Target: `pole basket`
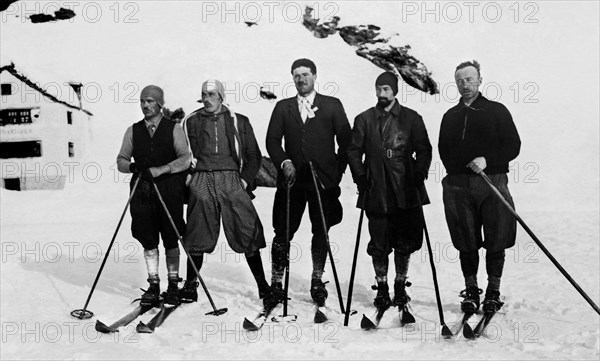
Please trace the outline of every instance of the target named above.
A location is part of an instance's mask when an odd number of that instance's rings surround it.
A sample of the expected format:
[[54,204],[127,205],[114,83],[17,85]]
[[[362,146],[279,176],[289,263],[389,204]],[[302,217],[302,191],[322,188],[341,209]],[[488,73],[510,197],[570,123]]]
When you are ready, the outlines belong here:
[[450,338],[451,338],[455,335],[453,333],[448,326],[444,324],[443,326],[442,324],[442,336],[447,339]]
[[287,315],[283,315],[273,316],[271,319],[272,322],[279,322],[277,323],[286,322],[295,322],[297,319],[297,315],[293,314],[289,314]]
[[228,308],[222,308],[220,309],[206,313],[206,315],[210,315],[219,316],[226,313],[228,310]]
[[82,320],[83,319],[89,319],[93,317],[94,315],[94,313],[88,310],[82,309],[78,309],[71,311],[70,315],[75,318]]

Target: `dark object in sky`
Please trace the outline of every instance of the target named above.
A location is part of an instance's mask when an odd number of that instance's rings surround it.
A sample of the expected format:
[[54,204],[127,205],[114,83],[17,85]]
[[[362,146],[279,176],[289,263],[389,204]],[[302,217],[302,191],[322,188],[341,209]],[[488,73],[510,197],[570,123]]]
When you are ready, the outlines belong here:
[[303,16],[303,24],[308,30],[312,31],[313,35],[318,38],[325,38],[336,33],[339,30],[337,26],[340,19],[338,16],[334,16],[331,21],[325,22],[321,24],[318,24],[319,20],[312,17],[313,8],[309,6],[306,6],[304,15]]
[[273,93],[269,91],[265,90],[264,91],[262,86],[260,89],[260,94],[261,98],[269,100],[276,99],[277,99],[277,96]]
[[65,20],[70,19],[76,16],[75,12],[72,10],[64,8],[60,8],[59,10],[55,12],[55,18],[58,20]]
[[43,14],[45,13],[31,15],[29,19],[30,19],[32,23],[42,23],[59,20],[67,20],[72,18],[76,16],[75,12],[72,10],[64,8],[61,8],[57,11],[55,11],[54,16],[49,14]]
[[364,46],[356,50],[357,55],[369,60],[374,64],[381,68],[400,75],[405,82],[411,86],[424,92],[428,92],[432,95],[439,93],[438,87],[436,83],[430,75],[426,68],[417,59],[410,55],[408,55],[409,45],[403,47],[389,46],[389,48],[368,49]]
[[0,12],[1,12],[7,9],[10,5],[19,0],[3,0],[1,1],[0,2]]
[[389,40],[385,38],[377,38],[379,34],[380,27],[373,25],[360,25],[356,26],[346,26],[339,29],[339,33],[345,42],[351,45],[355,46],[359,46],[365,44],[385,43]]
[[33,23],[43,23],[52,21],[56,21],[56,19],[53,15],[45,14],[41,13],[43,14],[34,14],[29,17],[30,21]]
[[245,21],[245,24],[249,27],[254,26],[252,25],[257,25],[259,24],[255,22]]
[[433,79],[424,64],[414,57],[408,54],[409,45],[401,46],[388,45],[390,38],[380,37],[380,27],[373,25],[356,25],[339,27],[340,18],[336,16],[330,21],[319,24],[319,20],[312,17],[312,8],[307,5],[303,19],[303,25],[318,38],[326,38],[330,35],[338,33],[347,44],[357,47],[356,54],[370,61],[381,69],[392,72],[416,89],[433,94],[439,93],[437,84]]

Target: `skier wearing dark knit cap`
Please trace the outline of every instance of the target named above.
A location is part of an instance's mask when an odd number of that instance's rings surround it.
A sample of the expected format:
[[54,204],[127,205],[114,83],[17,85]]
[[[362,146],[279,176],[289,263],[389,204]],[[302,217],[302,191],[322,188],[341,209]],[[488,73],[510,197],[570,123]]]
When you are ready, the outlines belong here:
[[507,186],[508,163],[519,154],[521,142],[510,112],[501,104],[487,99],[478,91],[482,80],[478,61],[460,63],[455,70],[455,80],[461,96],[460,102],[445,113],[440,127],[439,146],[440,157],[448,173],[442,181],[443,197],[446,219],[453,244],[458,250],[466,288],[461,294],[464,299],[461,304],[462,312],[473,313],[479,309],[482,290],[478,287],[477,277],[479,260],[478,250],[483,246],[486,250],[486,268],[488,280],[483,307],[485,312],[495,312],[504,304],[500,299],[500,284],[505,258],[505,249],[512,247],[515,243],[516,235],[516,219],[512,214],[493,193],[479,173],[484,170],[505,199],[514,207],[513,201]]
[[145,118],[127,128],[117,160],[118,171],[125,173],[134,173],[131,182],[131,186],[141,177],[130,204],[132,235],[144,246],[144,256],[147,266],[149,287],[140,300],[142,305],[154,305],[158,303],[160,291],[159,266],[159,237],[162,237],[165,249],[168,274],[168,286],[165,301],[165,306],[174,306],[178,304],[179,259],[180,254],[177,235],[164,210],[153,187],[152,182],[156,184],[170,214],[180,233],[185,229],[183,215],[185,170],[189,168],[190,160],[184,133],[182,127],[166,115],[172,114],[164,107],[164,92],[160,87],[153,85],[144,87],[140,95],[140,106]]
[[[414,111],[401,105],[395,97],[398,92],[398,79],[394,73],[384,72],[375,80],[376,106],[361,113],[354,119],[352,142],[347,151],[350,169],[359,192],[358,207],[364,209],[369,221],[369,231],[371,238],[366,251],[372,258],[377,284],[377,294],[373,304],[379,309],[386,309],[393,305],[401,309],[411,300],[406,291],[410,255],[420,249],[423,241],[423,220],[422,205],[430,203],[424,185],[432,158],[432,149],[422,117]],[[389,261],[388,257],[393,251],[396,273],[394,284],[394,300],[390,298],[387,278]]]

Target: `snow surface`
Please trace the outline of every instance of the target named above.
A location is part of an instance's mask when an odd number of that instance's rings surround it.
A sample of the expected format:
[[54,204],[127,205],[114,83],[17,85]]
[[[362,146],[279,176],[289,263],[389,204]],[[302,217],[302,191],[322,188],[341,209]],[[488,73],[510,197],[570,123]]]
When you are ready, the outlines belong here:
[[[1,281],[0,285],[1,359],[599,359],[600,349],[600,319],[521,228],[514,248],[508,250],[502,289],[506,304],[483,338],[475,342],[442,340],[426,247],[412,257],[409,273],[416,327],[399,328],[394,312],[388,312],[378,331],[364,332],[358,327],[362,313],[371,313],[373,270],[365,251],[369,233],[363,226],[352,308],[358,311],[344,328],[329,264],[326,269],[330,323],[313,325],[310,298],[310,227],[307,216],[295,238],[292,256],[290,312],[299,315],[296,323],[266,325],[260,333],[243,332],[242,320],[259,309],[256,287],[243,257],[230,252],[223,239],[214,254],[209,255],[202,272],[216,305],[230,310],[220,317],[204,315],[211,309],[206,297],[178,309],[154,335],[137,335],[133,324],[112,335],[100,335],[92,328],[97,318],[108,324],[125,313],[146,283],[142,247],[129,235],[130,217],[126,215],[89,307],[97,317],[82,321],[69,317],[70,310],[82,308],[125,204],[128,189],[126,177],[115,172],[114,160],[126,127],[141,117],[136,93],[147,83],[162,85],[168,107],[195,110],[202,80],[216,77],[226,82],[228,99],[237,111],[249,115],[264,153],[264,135],[274,103],[258,98],[258,86],[271,82],[279,98],[294,95],[288,68],[294,59],[306,56],[316,61],[321,91],[341,98],[351,122],[355,115],[374,104],[373,83],[380,70],[358,56],[338,36],[317,40],[296,21],[294,11],[305,3],[210,3],[144,1],[115,4],[111,2],[79,3],[74,21],[39,24],[21,22],[38,7],[55,10],[56,3],[18,2],[19,18],[8,10],[0,14],[1,65],[14,61],[20,71],[42,85],[78,80],[89,85],[85,106],[95,114],[94,143],[85,163],[77,165],[64,190],[19,192],[0,190]],[[447,3],[397,2],[354,2],[309,2],[324,15],[339,15],[343,24],[377,24],[390,33],[399,32],[399,43],[412,45],[412,54],[429,67],[443,92],[436,98],[405,87],[398,99],[424,116],[432,142],[435,146],[442,114],[458,100],[452,87],[454,66],[465,59],[479,59],[488,96],[504,103],[512,113],[523,141],[521,154],[511,166],[510,186],[519,214],[596,304],[600,301],[599,196],[599,8],[597,2],[478,3],[470,20],[467,5],[452,2],[463,11],[459,22]],[[451,244],[443,215],[440,160],[436,152],[427,185],[432,201],[425,211],[434,252],[446,323],[453,325],[460,317],[458,294],[463,285],[457,254]],[[345,301],[359,216],[354,186],[348,173],[342,183],[343,222],[329,233]],[[260,188],[255,202],[270,242],[273,235],[270,221],[274,189]],[[263,12],[258,26],[247,28],[243,16],[254,20],[256,7]],[[496,4],[503,12],[498,22],[488,21]],[[262,252],[266,273],[270,273],[269,247]],[[480,285],[485,285],[484,261],[480,262]],[[222,20],[225,6],[234,11]],[[424,15],[429,8],[441,16]],[[162,278],[167,276],[161,256]],[[486,21],[481,9],[490,10]],[[101,16],[93,12],[100,5]]]

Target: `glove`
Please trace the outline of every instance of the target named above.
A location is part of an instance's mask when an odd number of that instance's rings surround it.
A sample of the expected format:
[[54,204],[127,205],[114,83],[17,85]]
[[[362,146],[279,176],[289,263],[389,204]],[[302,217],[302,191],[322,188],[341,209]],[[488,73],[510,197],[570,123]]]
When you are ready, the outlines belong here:
[[288,184],[290,184],[294,183],[296,176],[296,170],[292,162],[291,161],[289,162],[285,162],[283,166],[283,172],[285,179]]
[[367,188],[368,185],[367,176],[363,174],[357,178],[356,183],[359,194],[360,193],[364,192]]

